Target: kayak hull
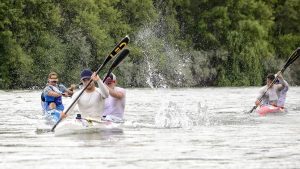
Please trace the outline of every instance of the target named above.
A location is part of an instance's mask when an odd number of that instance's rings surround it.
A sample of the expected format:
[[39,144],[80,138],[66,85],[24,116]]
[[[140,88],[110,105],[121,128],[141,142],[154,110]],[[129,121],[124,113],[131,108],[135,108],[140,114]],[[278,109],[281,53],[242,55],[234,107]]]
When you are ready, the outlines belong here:
[[283,108],[270,105],[264,105],[260,107],[257,111],[258,114],[262,116],[264,116],[268,114],[282,113],[286,112],[285,111]]
[[67,120],[63,121],[56,127],[55,132],[55,136],[63,136],[67,135],[78,134],[95,133],[103,131],[117,131],[121,130],[122,124],[120,123],[116,123],[108,121],[101,121],[93,122],[82,119],[74,119],[70,120]]
[[46,103],[45,102],[41,102],[41,104],[43,111],[43,115],[46,120],[47,124],[53,125],[60,119],[60,115],[62,111],[60,110],[55,109],[49,110],[47,110],[46,105]]
[[[96,120],[90,119],[86,119],[82,118],[78,119],[72,118],[74,119],[65,119],[61,121],[59,125],[55,128],[55,135],[57,136],[61,136],[73,134],[88,133],[96,133],[100,131],[118,132],[123,129],[121,129],[122,124],[121,122],[103,121]],[[46,125],[54,126],[59,120],[60,119],[60,115],[62,111],[60,110],[55,109],[49,110],[46,109],[46,103],[42,102],[43,115],[46,120]]]

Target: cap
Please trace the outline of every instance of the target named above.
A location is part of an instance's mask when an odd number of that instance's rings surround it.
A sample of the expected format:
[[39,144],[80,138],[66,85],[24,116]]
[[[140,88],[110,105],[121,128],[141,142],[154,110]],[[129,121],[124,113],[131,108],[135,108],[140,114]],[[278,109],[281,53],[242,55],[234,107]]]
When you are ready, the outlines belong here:
[[81,80],[88,78],[92,78],[91,77],[93,73],[91,70],[87,69],[86,69],[82,71],[81,74]]
[[[116,81],[116,76],[112,73],[110,73],[108,77],[105,81],[105,83],[111,83],[112,81]],[[105,78],[107,74],[105,74],[104,78]]]
[[116,80],[116,76],[112,73],[111,72],[108,78],[110,78],[112,80]]

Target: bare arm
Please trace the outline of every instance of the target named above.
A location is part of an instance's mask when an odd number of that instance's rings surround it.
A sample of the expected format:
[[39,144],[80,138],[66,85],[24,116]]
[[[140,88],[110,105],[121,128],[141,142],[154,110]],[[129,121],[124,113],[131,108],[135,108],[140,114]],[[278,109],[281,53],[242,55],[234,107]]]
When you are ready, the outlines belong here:
[[108,86],[109,92],[109,94],[113,97],[120,99],[122,99],[125,95],[123,92],[117,91],[109,87]]
[[287,82],[283,79],[282,73],[279,71],[277,74],[279,82],[280,83],[275,86],[277,86],[277,90],[279,90],[279,91],[283,89],[284,89],[284,88],[289,86]]
[[258,106],[259,106],[261,102],[257,99],[255,102],[255,105]]
[[261,104],[261,100],[262,100],[264,96],[263,95],[267,89],[267,86],[262,87],[259,91],[259,93],[256,99],[255,104],[257,106],[259,106]]
[[58,97],[63,95],[60,93],[58,93],[54,91],[48,91],[48,94],[49,96]]
[[64,93],[61,94],[66,97],[70,97],[75,93],[71,90],[67,89]]

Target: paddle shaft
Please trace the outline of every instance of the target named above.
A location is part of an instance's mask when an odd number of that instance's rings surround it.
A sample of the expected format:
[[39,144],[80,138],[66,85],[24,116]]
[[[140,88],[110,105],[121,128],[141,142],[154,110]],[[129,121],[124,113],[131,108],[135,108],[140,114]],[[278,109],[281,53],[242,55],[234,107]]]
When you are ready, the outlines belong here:
[[[300,55],[300,48],[298,47],[290,56],[286,62],[283,67],[279,72],[279,73],[283,74],[287,67],[293,63]],[[274,79],[266,90],[258,100],[260,101],[258,102],[261,102],[264,96],[267,92],[275,83],[278,79],[278,76],[276,76],[275,79]],[[259,105],[255,105],[249,112],[250,113],[252,113],[258,106]]]
[[[98,74],[100,70],[102,70],[105,65],[116,55],[127,45],[129,41],[129,37],[127,36],[121,40],[115,47],[106,58],[103,64],[99,67],[95,73]],[[80,92],[71,104],[64,113],[67,114],[68,112],[73,106],[82,94],[91,83],[94,80],[90,79],[88,83]],[[53,127],[52,127],[51,131],[53,132],[58,124],[62,121],[62,119],[61,117]]]

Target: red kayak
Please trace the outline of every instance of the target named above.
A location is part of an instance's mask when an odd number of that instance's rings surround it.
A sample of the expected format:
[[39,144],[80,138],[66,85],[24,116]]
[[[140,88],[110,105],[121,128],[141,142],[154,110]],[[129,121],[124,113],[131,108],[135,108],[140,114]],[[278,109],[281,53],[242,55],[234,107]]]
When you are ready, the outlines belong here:
[[261,116],[264,116],[271,113],[281,113],[285,112],[284,108],[274,106],[270,105],[264,105],[260,107],[257,111]]

